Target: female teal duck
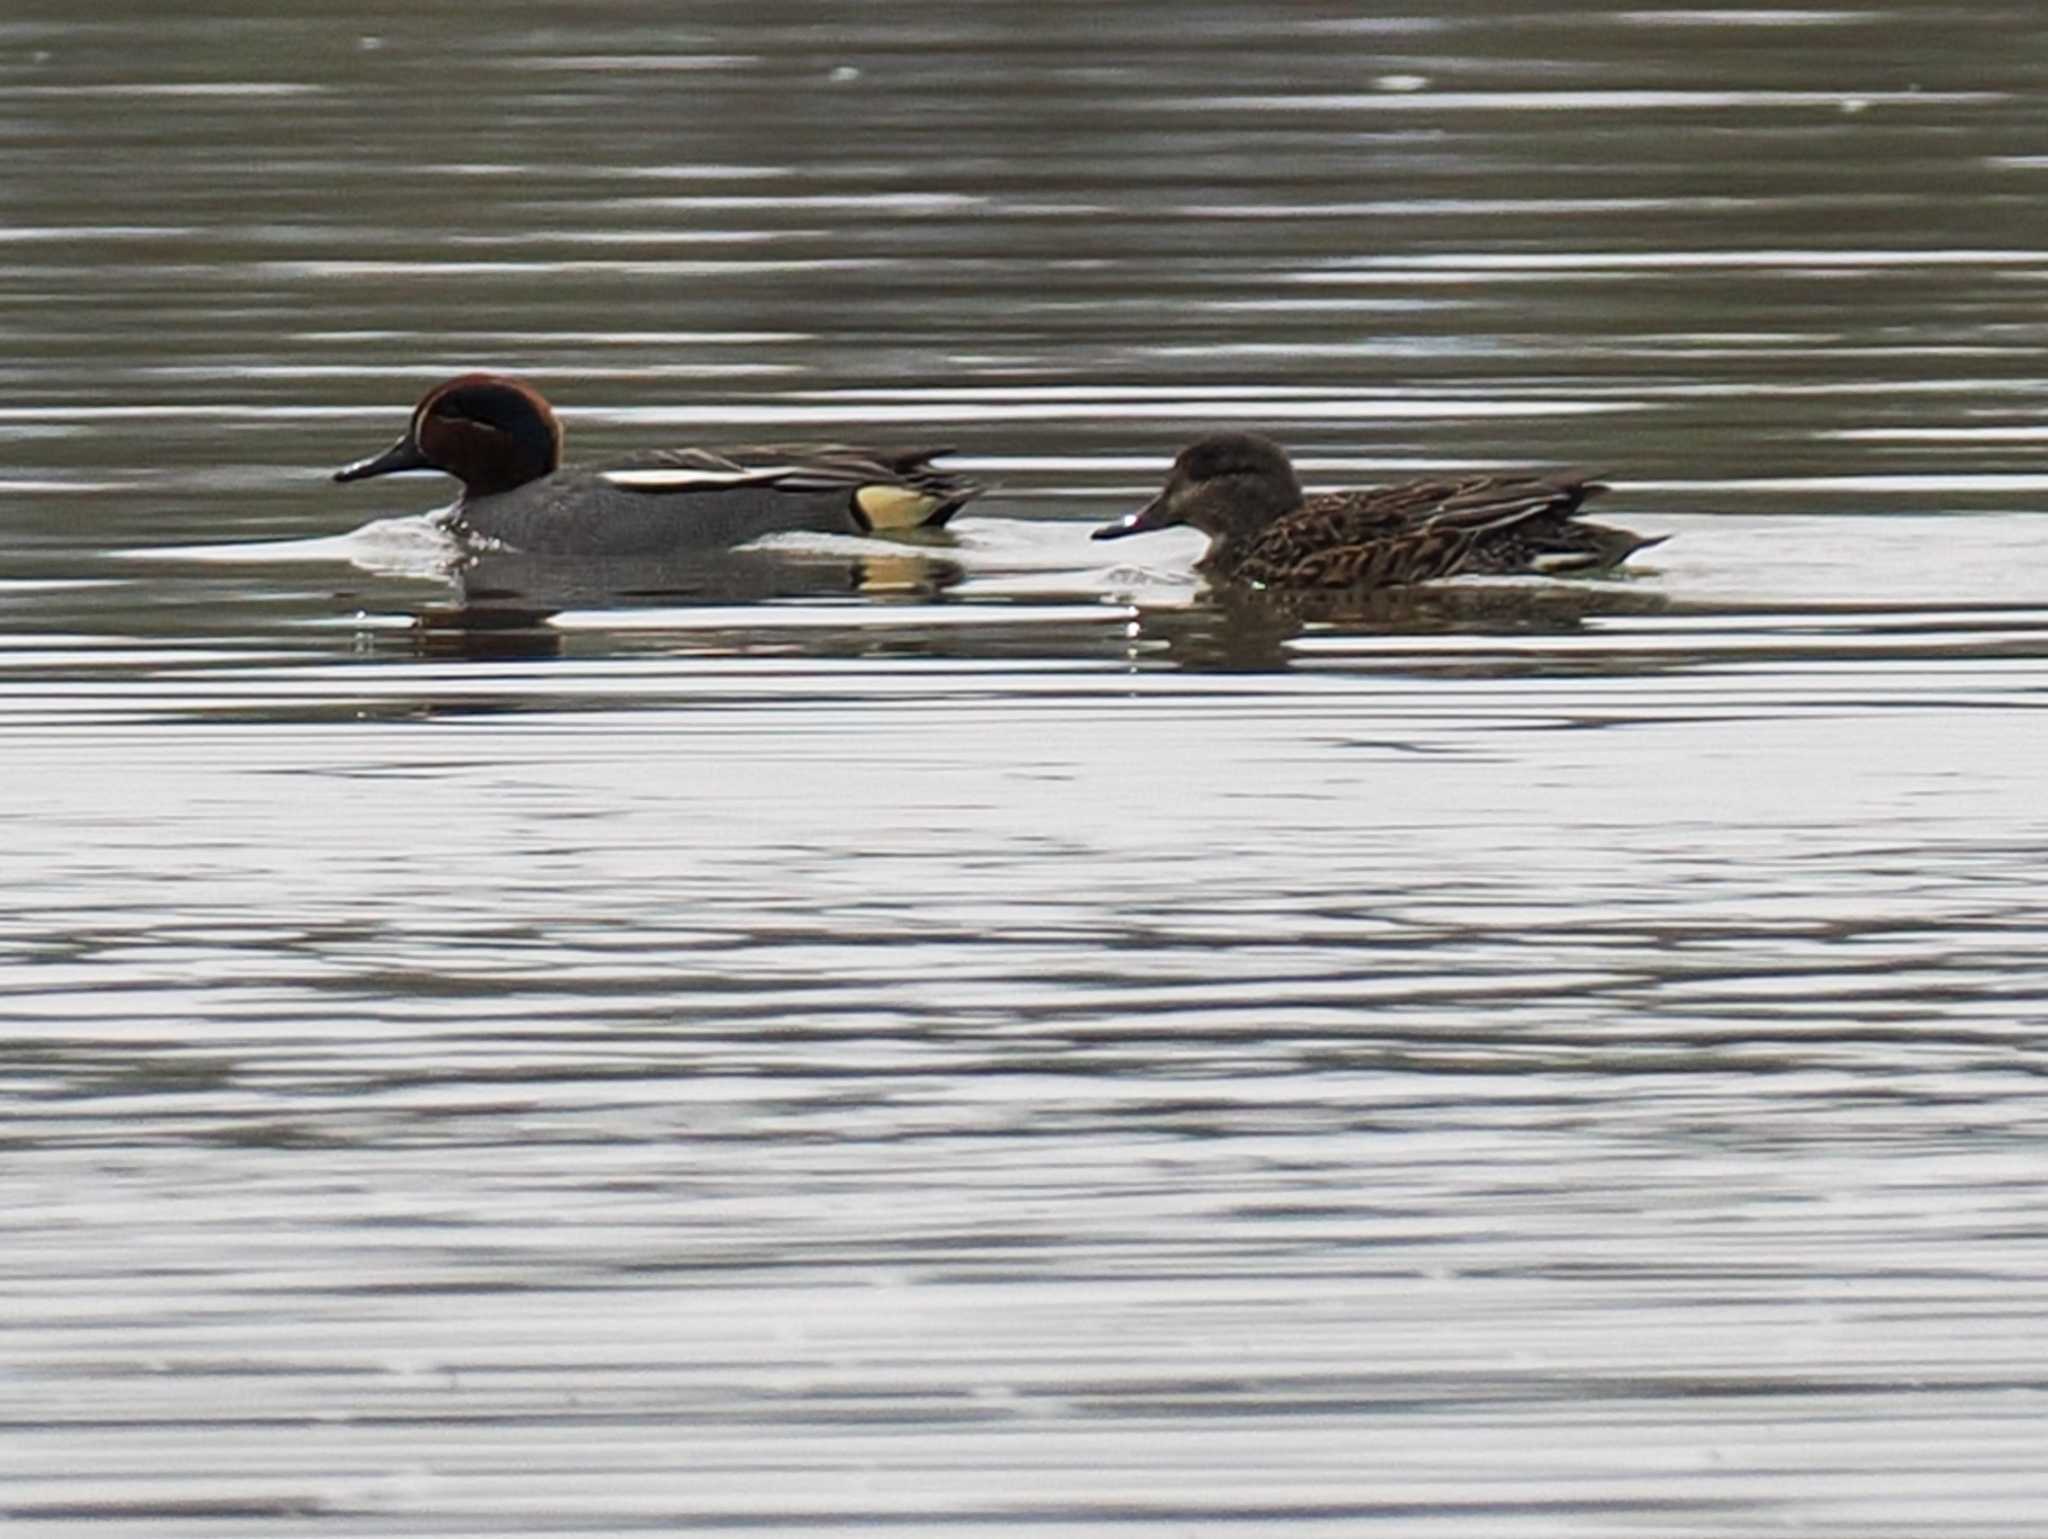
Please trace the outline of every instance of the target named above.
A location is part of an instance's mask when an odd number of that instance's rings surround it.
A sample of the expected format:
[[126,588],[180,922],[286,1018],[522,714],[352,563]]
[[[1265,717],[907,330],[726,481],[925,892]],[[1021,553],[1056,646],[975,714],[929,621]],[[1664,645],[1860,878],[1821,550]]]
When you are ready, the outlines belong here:
[[407,470],[436,470],[457,478],[463,490],[445,522],[461,536],[534,554],[597,557],[667,556],[740,544],[767,534],[792,531],[852,533],[940,526],[982,489],[929,464],[943,449],[874,450],[836,445],[716,451],[694,449],[645,451],[602,467],[562,467],[562,428],[546,400],[531,386],[507,376],[478,373],[451,379],[425,394],[400,440],[388,450],[335,472],[340,483]]
[[1424,480],[1305,496],[1288,456],[1280,446],[1257,434],[1232,432],[1205,436],[1178,455],[1162,491],[1142,509],[1094,532],[1104,540],[1185,523],[1210,536],[1210,545],[1198,567],[1216,579],[1289,589],[1368,589],[1466,574],[1587,572],[1607,568],[1659,540],[1576,518],[1580,504],[1608,488],[1575,475]]

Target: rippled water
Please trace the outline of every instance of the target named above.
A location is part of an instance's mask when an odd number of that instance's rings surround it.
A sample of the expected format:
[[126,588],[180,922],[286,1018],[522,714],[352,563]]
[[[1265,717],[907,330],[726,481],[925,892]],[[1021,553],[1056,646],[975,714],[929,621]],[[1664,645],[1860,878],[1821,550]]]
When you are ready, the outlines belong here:
[[[1228,6],[595,4],[491,8],[35,7],[0,18],[1,836],[11,900],[0,914],[0,1515],[21,1535],[900,1533],[1420,1535],[2038,1535],[2048,1491],[2043,705],[2048,696],[2042,61],[2023,7]],[[589,456],[654,442],[946,437],[994,492],[934,544],[796,537],[704,567],[651,573],[497,558],[459,573],[419,520],[444,484],[325,478],[391,438],[424,385],[471,366],[531,375]],[[1622,523],[1677,537],[1608,582],[1460,582],[1315,612],[1201,592],[1184,535],[1094,545],[1189,437],[1219,423],[1274,432],[1322,485],[1451,468],[1590,463]]]

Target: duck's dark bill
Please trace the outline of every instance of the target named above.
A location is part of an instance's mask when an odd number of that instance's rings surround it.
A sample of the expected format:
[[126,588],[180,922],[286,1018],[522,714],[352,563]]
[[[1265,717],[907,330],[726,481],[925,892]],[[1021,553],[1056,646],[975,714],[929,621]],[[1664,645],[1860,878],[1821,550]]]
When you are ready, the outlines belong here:
[[383,453],[347,465],[333,474],[334,482],[347,482],[396,472],[435,468],[425,458],[409,434]]
[[1134,513],[1093,531],[1092,538],[1098,540],[1109,540],[1168,526],[1173,520],[1167,516],[1164,497],[1159,497]]

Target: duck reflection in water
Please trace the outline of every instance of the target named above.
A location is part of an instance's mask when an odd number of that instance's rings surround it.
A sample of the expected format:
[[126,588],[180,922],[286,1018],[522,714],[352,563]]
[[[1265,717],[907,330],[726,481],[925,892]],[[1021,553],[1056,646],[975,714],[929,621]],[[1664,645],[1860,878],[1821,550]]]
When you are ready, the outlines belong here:
[[[1197,672],[1252,673],[1284,671],[1302,664],[1307,654],[1296,643],[1311,635],[1339,643],[1346,636],[1385,638],[1411,636],[1440,669],[1446,654],[1428,649],[1427,637],[1452,634],[1500,638],[1506,647],[1517,637],[1564,636],[1588,631],[1587,622],[1603,616],[1661,614],[1672,607],[1667,595],[1634,584],[1523,584],[1413,585],[1353,591],[1275,591],[1230,585],[1211,589],[1198,604],[1169,607],[1139,607],[1127,648],[1130,660]],[[1503,665],[1476,651],[1469,660],[1478,671],[1503,672]],[[1629,671],[1651,671],[1654,655],[1636,648]],[[1541,666],[1551,671],[1567,664],[1551,656]],[[1608,663],[1580,661],[1610,672]]]
[[567,610],[682,609],[795,601],[861,600],[880,603],[931,601],[962,580],[964,571],[939,548],[907,546],[900,551],[844,555],[770,549],[723,551],[687,560],[562,559],[509,552],[478,552],[454,573],[455,600],[415,611],[418,649],[432,654],[489,657],[558,655],[564,632],[548,622]]

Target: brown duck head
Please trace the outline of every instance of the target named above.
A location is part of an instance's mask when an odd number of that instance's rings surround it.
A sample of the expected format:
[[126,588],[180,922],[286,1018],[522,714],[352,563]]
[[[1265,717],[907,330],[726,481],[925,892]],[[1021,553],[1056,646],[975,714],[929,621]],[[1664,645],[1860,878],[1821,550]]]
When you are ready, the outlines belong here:
[[1279,517],[1302,504],[1302,488],[1285,451],[1263,435],[1231,431],[1206,436],[1180,452],[1160,493],[1136,512],[1094,531],[1094,539],[1110,539],[1186,523],[1212,537],[1211,558],[1226,548],[1247,541]]
[[482,497],[506,492],[553,473],[561,464],[562,428],[546,400],[534,388],[507,376],[478,373],[460,376],[435,387],[422,398],[403,437],[386,452],[351,464],[334,473],[334,481],[344,482],[409,470],[436,470],[461,481],[466,497]]

